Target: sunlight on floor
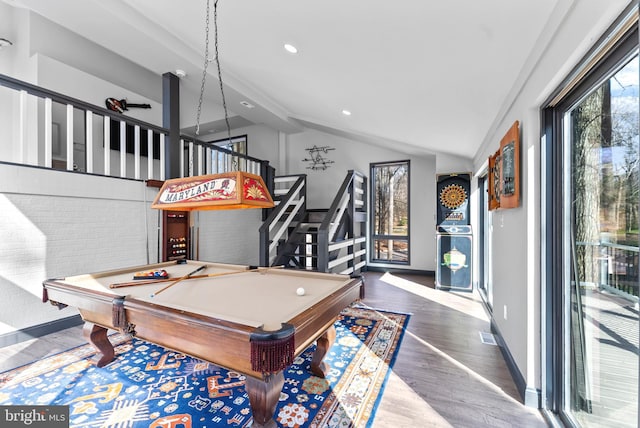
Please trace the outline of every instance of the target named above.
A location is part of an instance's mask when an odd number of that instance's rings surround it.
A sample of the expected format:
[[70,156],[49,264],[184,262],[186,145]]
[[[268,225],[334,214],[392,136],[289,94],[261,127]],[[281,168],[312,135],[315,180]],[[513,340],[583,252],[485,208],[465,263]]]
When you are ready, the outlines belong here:
[[20,353],[27,348],[32,345],[35,341],[35,339],[22,342],[10,346],[3,350],[3,358],[8,359]]
[[380,280],[388,284],[412,293],[423,298],[428,299],[451,309],[465,313],[467,315],[472,316],[480,320],[490,322],[486,313],[482,308],[480,304],[476,305],[471,309],[469,307],[469,299],[472,295],[467,292],[464,292],[470,297],[460,296],[450,291],[435,290],[426,286],[395,276],[387,272],[379,278]]
[[[380,427],[374,422],[378,420],[386,421],[393,420],[396,427],[405,427],[416,426],[416,419],[426,422],[424,426],[448,428],[453,426],[434,409],[405,382],[398,376],[395,373],[391,372],[385,388],[384,395],[394,397],[402,397],[402,405],[406,406],[407,410],[405,412],[399,405],[398,400],[394,400],[392,406],[385,406],[384,396],[376,414],[374,421],[373,428]],[[420,414],[420,418],[415,418],[416,414]],[[382,416],[386,413],[390,415],[387,417]]]
[[466,365],[451,357],[446,353],[437,348],[408,330],[406,330],[405,333],[435,353],[466,373],[472,378],[481,383],[506,399],[517,404],[522,404],[506,393],[492,382],[468,367]]

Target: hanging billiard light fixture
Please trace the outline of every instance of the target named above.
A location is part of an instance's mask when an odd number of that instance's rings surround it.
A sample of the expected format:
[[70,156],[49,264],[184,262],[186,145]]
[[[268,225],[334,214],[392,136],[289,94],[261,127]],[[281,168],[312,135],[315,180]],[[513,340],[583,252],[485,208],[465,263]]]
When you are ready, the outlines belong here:
[[[261,176],[242,171],[232,171],[223,173],[181,178],[170,179],[165,181],[151,207],[156,209],[189,211],[194,210],[217,210],[259,208],[273,208],[275,204]],[[205,35],[205,43],[204,62],[200,94],[197,110],[196,125],[196,135],[199,134],[200,117],[206,81],[207,70],[209,62],[209,32],[210,0],[207,0]],[[232,141],[218,52],[217,9],[218,0],[214,1],[214,51],[222,102],[229,141]]]
[[274,203],[261,177],[256,175],[241,171],[230,172],[166,180],[151,207],[156,209],[189,211],[194,210],[213,210],[259,208],[272,208]]

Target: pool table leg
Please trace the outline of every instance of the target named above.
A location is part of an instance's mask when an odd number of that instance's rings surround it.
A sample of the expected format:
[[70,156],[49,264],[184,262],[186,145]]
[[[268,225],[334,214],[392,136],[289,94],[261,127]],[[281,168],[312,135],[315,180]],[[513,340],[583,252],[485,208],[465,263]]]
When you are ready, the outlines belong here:
[[321,378],[325,378],[328,368],[326,364],[322,361],[328,350],[334,342],[336,337],[336,331],[333,325],[327,329],[324,334],[319,337],[316,342],[316,349],[313,355],[310,367],[310,371],[316,376]]
[[92,343],[97,350],[102,353],[102,357],[97,362],[97,367],[102,367],[113,361],[115,354],[114,348],[107,336],[108,329],[88,322],[85,322],[83,329],[83,336],[91,343]]
[[264,380],[257,379],[247,375],[245,385],[248,394],[253,417],[252,428],[276,428],[277,426],[274,417],[275,410],[284,384],[284,374],[282,371],[265,376]]

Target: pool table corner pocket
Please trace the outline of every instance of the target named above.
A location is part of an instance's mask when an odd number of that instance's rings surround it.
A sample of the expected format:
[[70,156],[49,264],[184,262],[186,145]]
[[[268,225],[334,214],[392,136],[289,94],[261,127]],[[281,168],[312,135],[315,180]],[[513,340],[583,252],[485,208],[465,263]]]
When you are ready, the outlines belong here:
[[293,363],[295,350],[295,328],[292,324],[282,323],[280,329],[271,331],[259,327],[251,333],[250,339],[251,345],[251,365],[253,371],[261,373],[275,373],[283,370]]

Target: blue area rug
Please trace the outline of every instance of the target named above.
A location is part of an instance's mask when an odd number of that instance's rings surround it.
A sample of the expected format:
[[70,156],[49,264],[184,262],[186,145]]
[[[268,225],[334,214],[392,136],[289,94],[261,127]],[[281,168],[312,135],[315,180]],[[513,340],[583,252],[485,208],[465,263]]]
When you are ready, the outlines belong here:
[[[115,346],[117,359],[103,368],[97,368],[92,360],[96,350],[90,345],[84,345],[25,366],[0,374],[0,405],[68,405],[71,427],[166,428],[225,427],[247,427],[252,421],[248,398],[244,389],[244,376],[209,363],[135,338],[131,340],[126,335],[116,334],[109,338]],[[409,319],[409,315],[356,307],[344,309],[336,324],[337,338],[324,359],[330,368],[326,379],[315,377],[308,370],[315,345],[310,346],[285,372],[285,382],[275,414],[278,427],[365,427],[370,426]]]

